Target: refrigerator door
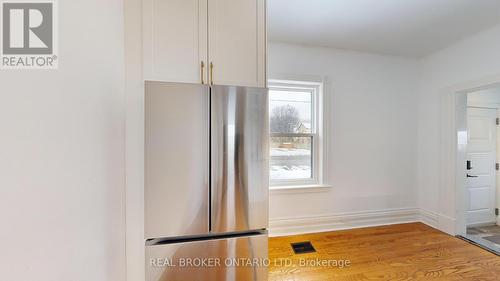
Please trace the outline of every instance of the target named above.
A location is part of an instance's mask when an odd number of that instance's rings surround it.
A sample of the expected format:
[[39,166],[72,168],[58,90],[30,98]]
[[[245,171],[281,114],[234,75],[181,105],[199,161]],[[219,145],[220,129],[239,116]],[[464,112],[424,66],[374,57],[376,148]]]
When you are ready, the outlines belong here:
[[267,228],[268,224],[269,152],[268,90],[264,88],[257,88],[226,86],[212,86],[211,93],[211,233],[237,232]]
[[268,277],[268,270],[266,264],[268,256],[268,242],[266,233],[261,235],[239,237],[213,240],[203,240],[199,241],[158,245],[146,246],[146,281],[178,281],[195,280],[218,281],[266,281]]
[[209,88],[205,85],[155,82],[147,81],[145,99],[145,228],[145,239],[179,236],[204,235],[209,233],[209,146]]

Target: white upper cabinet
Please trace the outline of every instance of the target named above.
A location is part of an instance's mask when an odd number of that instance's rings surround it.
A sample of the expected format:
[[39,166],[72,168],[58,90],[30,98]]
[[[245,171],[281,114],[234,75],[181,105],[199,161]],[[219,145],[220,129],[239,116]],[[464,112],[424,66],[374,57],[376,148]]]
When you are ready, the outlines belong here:
[[169,82],[210,83],[222,85],[266,87],[266,14],[265,0],[144,0],[144,72],[145,80],[165,81]]
[[208,16],[209,34],[209,60],[213,64],[212,79],[214,84],[223,85],[252,86],[265,87],[266,47],[265,0],[208,0],[209,12]]
[[202,83],[202,62],[204,66],[203,80],[206,84],[208,77],[207,64],[207,0],[144,0],[144,13],[143,17],[144,23],[143,45],[144,49],[144,80],[197,83]]

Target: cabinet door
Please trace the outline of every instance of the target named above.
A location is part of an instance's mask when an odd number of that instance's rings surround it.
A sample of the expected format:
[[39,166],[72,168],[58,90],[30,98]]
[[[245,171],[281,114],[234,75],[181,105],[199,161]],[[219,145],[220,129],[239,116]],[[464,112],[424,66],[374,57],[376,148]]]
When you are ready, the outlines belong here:
[[208,0],[209,10],[208,18],[209,30],[209,59],[213,64],[213,75],[211,78],[214,84],[223,85],[265,87],[266,83],[265,79],[266,73],[266,45],[265,0]]
[[144,27],[144,80],[175,82],[202,83],[202,73],[201,62],[205,65],[203,79],[206,84],[208,76],[207,59],[207,0],[144,0]]

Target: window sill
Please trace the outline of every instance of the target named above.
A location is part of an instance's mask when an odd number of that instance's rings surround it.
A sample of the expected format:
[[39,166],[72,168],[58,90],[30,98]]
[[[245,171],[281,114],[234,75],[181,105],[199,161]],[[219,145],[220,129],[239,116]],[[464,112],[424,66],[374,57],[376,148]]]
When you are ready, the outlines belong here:
[[308,185],[286,186],[274,186],[270,187],[270,193],[273,194],[293,194],[308,193],[329,192],[333,186],[324,184],[320,184],[318,185]]

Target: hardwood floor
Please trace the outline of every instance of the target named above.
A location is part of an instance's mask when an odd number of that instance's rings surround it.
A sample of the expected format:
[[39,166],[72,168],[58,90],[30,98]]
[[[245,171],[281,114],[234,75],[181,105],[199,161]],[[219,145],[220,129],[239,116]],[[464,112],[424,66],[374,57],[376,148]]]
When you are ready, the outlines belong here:
[[[269,281],[285,281],[370,280],[467,280],[477,281],[484,280],[500,280],[500,257],[452,236],[446,234],[420,223],[396,225],[292,236],[269,238],[269,255],[271,262],[269,269]],[[289,243],[311,241],[317,252],[295,255]],[[350,261],[351,265],[343,268],[335,267],[335,261],[346,260]],[[330,261],[330,266],[316,266],[319,261],[325,262]],[[300,266],[307,261],[317,263],[306,266]],[[290,261],[291,265],[285,263]]]

